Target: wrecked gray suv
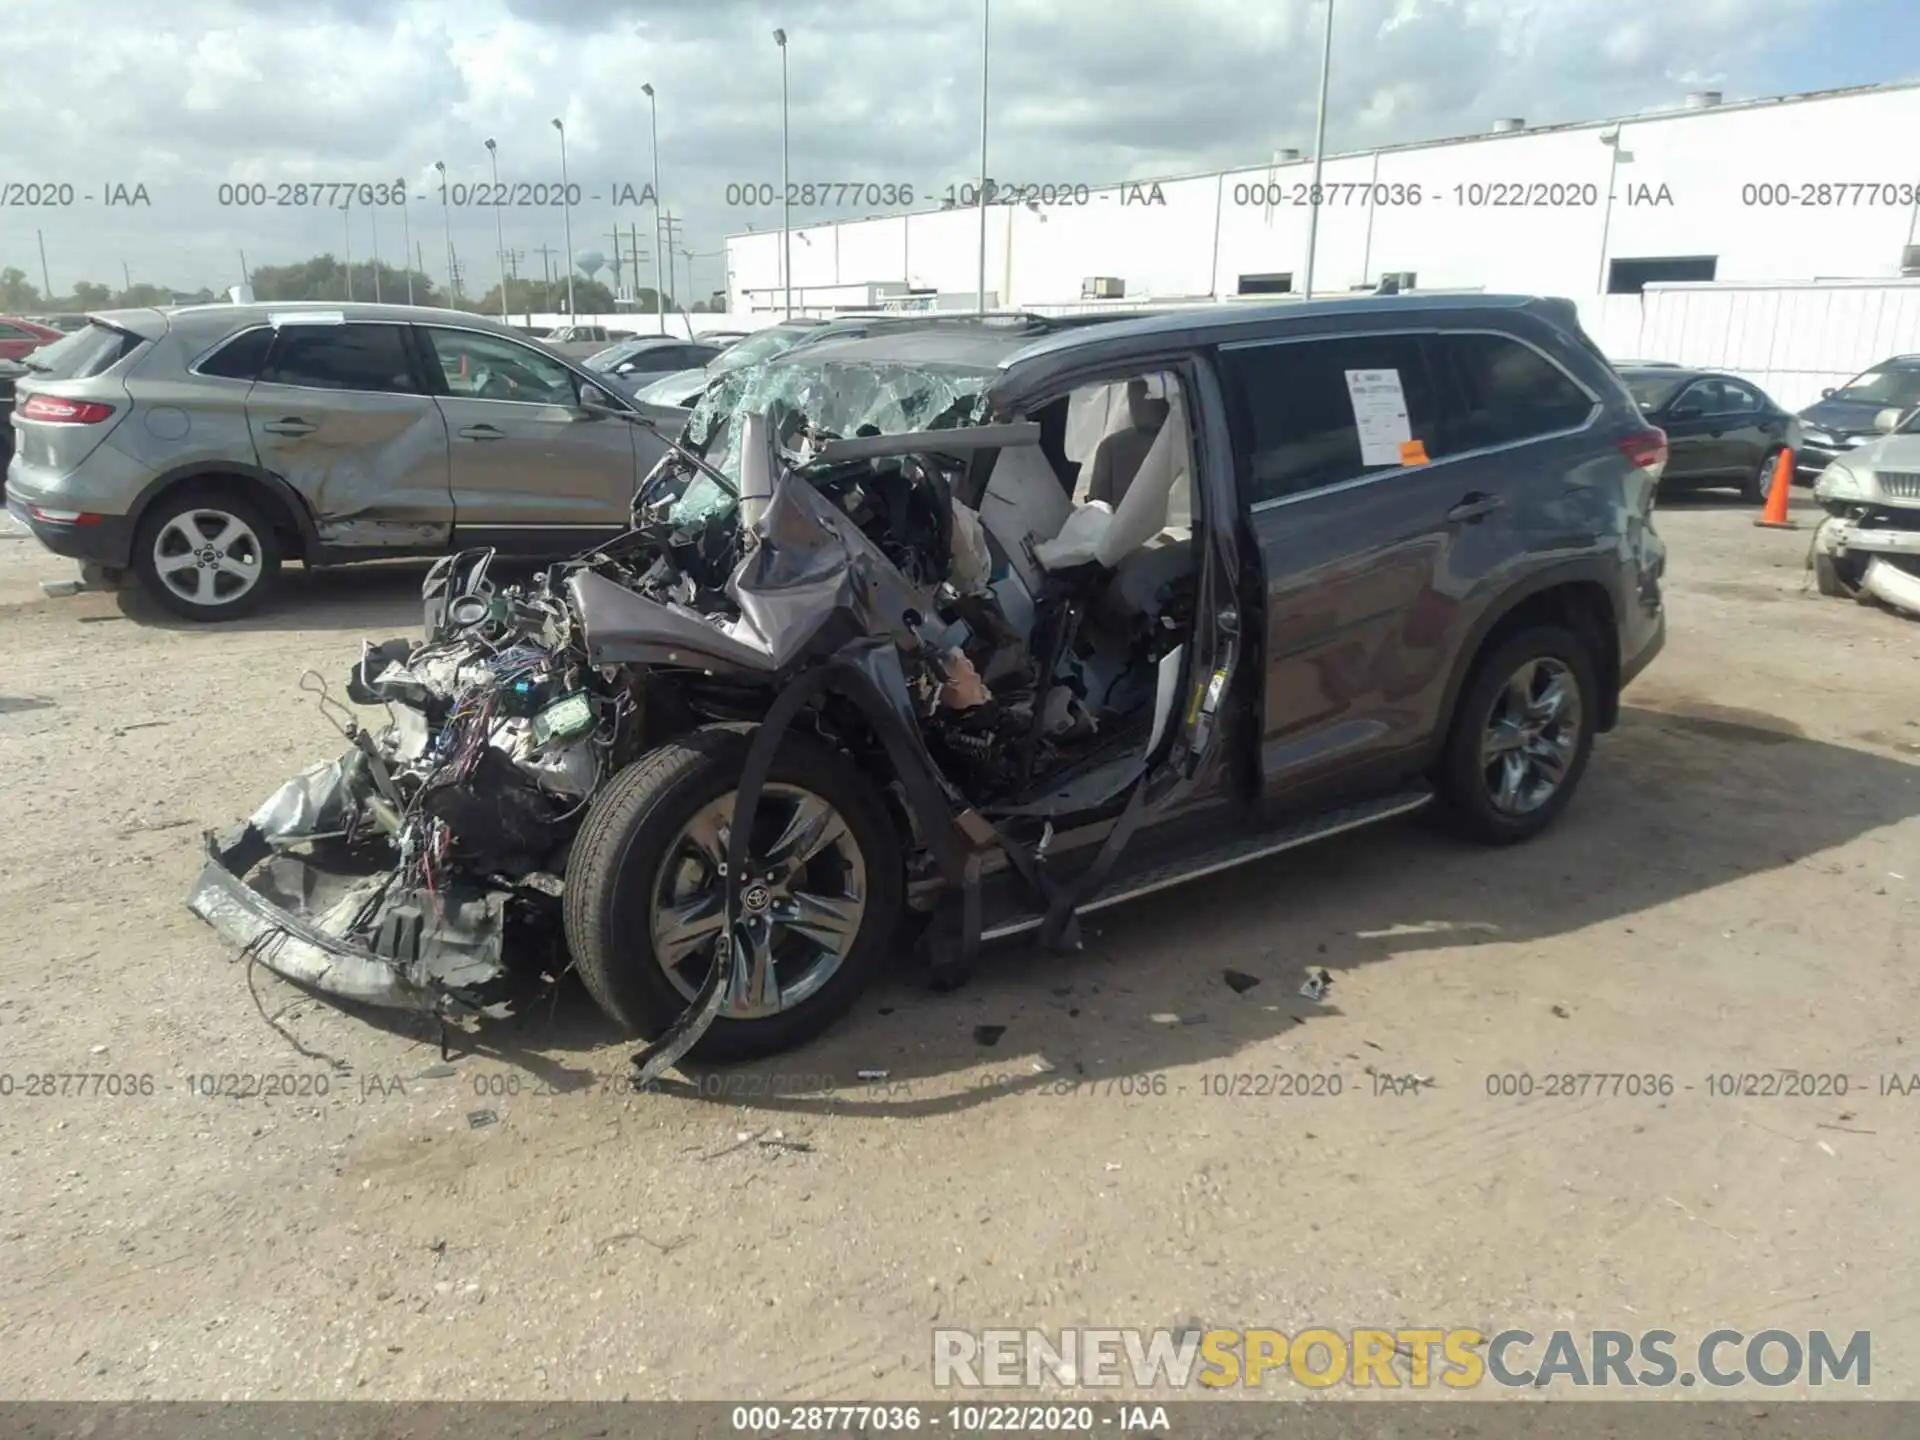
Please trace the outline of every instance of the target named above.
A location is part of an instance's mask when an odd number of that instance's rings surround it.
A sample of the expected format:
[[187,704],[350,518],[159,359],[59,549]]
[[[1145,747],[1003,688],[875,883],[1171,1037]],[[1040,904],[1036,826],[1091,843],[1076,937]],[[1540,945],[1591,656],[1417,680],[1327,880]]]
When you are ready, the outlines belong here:
[[519,992],[575,969],[606,1014],[654,1043],[636,1059],[648,1078],[687,1054],[733,1060],[792,1047],[831,1024],[894,952],[917,946],[941,986],[961,980],[983,942],[1030,932],[1055,950],[1080,944],[1080,917],[1123,899],[1430,805],[1473,837],[1498,844],[1530,838],[1565,808],[1626,684],[1661,646],[1664,549],[1651,522],[1664,445],[1564,303],[1514,297],[1404,297],[1207,309],[1078,328],[950,326],[821,344],[723,378],[635,498],[632,531],[519,587],[496,588],[484,549],[440,561],[426,582],[427,639],[369,645],[347,681],[348,698],[391,717],[376,733],[349,721],[350,749],[296,777],[235,833],[212,837],[191,908],[288,979],[343,998],[452,1016],[503,1012]]

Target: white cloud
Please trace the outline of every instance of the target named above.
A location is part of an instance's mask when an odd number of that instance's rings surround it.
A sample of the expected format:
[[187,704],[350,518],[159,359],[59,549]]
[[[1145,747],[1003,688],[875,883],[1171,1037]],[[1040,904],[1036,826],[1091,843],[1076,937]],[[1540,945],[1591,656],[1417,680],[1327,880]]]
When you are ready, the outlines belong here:
[[[976,173],[980,4],[933,7],[920,0],[597,0],[165,0],[95,0],[76,45],[70,8],[16,5],[0,35],[0,75],[7,76],[6,180],[147,183],[152,211],[0,210],[0,261],[39,277],[36,230],[44,233],[55,288],[121,274],[186,286],[230,284],[243,248],[253,264],[292,261],[341,243],[339,215],[233,210],[215,204],[221,180],[362,181],[404,176],[435,182],[435,158],[460,180],[488,175],[484,138],[497,138],[502,178],[557,181],[560,156],[550,117],[566,118],[569,175],[591,193],[652,176],[645,80],[657,87],[664,196],[703,253],[728,232],[777,222],[777,212],[725,208],[726,184],[778,178],[781,62],[771,28],[789,30],[793,178],[908,183],[924,194]],[[993,0],[991,174],[1012,180],[1097,183],[1256,161],[1278,146],[1311,147],[1323,9],[1317,0]],[[1762,88],[1746,78],[1841,0],[1337,0],[1329,146],[1339,150],[1481,130],[1496,115],[1542,123],[1626,113],[1677,99],[1678,77],[1719,74],[1730,98]],[[562,244],[559,213],[528,208],[504,215],[508,246],[530,252]],[[575,247],[607,248],[611,225],[651,227],[651,215],[598,205],[574,212]],[[451,217],[456,241],[482,275],[492,271],[492,216],[475,210]],[[445,218],[436,199],[409,216],[437,270]],[[399,223],[382,217],[381,245],[395,247]]]

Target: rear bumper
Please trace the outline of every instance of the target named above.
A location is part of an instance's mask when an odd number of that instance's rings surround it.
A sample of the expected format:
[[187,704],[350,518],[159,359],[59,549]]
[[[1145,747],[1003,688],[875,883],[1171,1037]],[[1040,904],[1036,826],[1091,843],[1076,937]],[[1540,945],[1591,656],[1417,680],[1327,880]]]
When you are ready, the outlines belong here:
[[22,523],[45,548],[58,555],[111,568],[124,568],[129,562],[132,543],[132,524],[127,517],[106,515],[96,517],[88,524],[40,519],[15,486],[10,486],[6,498],[7,511]]
[[1645,633],[1638,649],[1632,655],[1623,655],[1620,673],[1620,684],[1622,691],[1648,667],[1664,648],[1666,636],[1666,617],[1663,609],[1655,618],[1651,629]]

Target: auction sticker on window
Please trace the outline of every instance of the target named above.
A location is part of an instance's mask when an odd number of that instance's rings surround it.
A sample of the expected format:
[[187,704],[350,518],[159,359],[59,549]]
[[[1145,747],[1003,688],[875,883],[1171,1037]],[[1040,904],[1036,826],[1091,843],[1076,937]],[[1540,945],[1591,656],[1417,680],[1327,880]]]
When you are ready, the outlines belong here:
[[1362,463],[1369,466],[1398,466],[1403,464],[1402,446],[1412,438],[1406,401],[1398,372],[1394,369],[1349,370],[1345,373],[1360,446]]

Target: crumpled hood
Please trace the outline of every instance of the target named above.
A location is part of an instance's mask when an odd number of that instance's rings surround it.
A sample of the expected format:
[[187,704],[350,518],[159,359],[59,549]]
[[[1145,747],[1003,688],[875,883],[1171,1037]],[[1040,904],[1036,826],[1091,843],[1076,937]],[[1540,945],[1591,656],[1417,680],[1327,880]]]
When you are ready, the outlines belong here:
[[591,664],[641,663],[706,668],[728,673],[782,677],[810,659],[829,653],[859,634],[879,634],[912,644],[911,615],[929,613],[932,599],[911,583],[854,523],[791,470],[776,483],[774,495],[754,531],[755,542],[735,568],[724,590],[739,612],[735,618],[710,615],[688,605],[651,599],[587,570],[568,578],[568,592],[579,614]]
[[1852,468],[1920,472],[1920,434],[1901,433],[1885,436],[1853,451],[1843,459]]

